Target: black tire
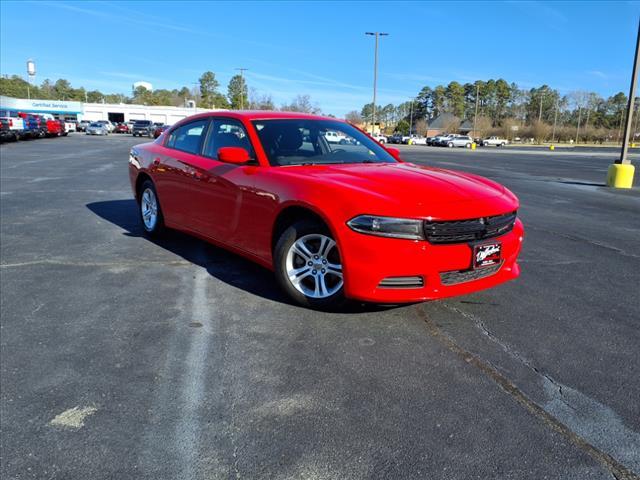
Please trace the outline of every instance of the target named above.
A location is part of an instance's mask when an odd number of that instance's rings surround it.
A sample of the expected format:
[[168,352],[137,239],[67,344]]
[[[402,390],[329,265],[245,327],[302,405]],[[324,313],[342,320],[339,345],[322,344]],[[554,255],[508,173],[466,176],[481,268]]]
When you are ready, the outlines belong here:
[[455,145],[451,142],[449,142],[448,145],[449,148],[453,148],[454,146]]
[[469,149],[471,148],[471,144],[469,143],[468,142],[465,146],[465,148]]
[[334,310],[339,308],[345,304],[346,300],[344,296],[344,286],[341,286],[333,295],[323,298],[318,298],[308,297],[293,286],[287,274],[286,264],[287,254],[294,243],[303,236],[311,234],[321,234],[330,237],[335,241],[332,234],[326,226],[316,221],[308,220],[302,220],[288,227],[280,236],[276,244],[274,251],[274,265],[275,275],[278,282],[283,291],[293,300],[300,305],[310,308],[321,310]]
[[[152,237],[157,237],[162,235],[166,229],[164,222],[164,219],[159,199],[153,181],[147,180],[142,183],[139,189],[137,197],[138,209],[139,218],[145,235]],[[147,190],[150,190],[153,194],[156,200],[157,208],[157,218],[155,224],[150,228],[148,227],[143,218],[142,210],[143,196]]]

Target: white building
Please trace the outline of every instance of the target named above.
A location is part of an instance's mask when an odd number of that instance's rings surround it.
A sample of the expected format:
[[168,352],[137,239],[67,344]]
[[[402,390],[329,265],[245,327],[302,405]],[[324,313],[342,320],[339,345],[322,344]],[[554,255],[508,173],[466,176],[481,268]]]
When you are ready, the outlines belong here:
[[160,122],[171,125],[188,116],[198,113],[212,111],[208,109],[165,106],[153,106],[126,104],[87,103],[71,101],[62,101],[31,99],[22,99],[0,96],[0,108],[31,113],[51,113],[57,118],[94,121],[99,120],[109,120],[113,122],[126,122],[130,120],[150,120],[154,122]]

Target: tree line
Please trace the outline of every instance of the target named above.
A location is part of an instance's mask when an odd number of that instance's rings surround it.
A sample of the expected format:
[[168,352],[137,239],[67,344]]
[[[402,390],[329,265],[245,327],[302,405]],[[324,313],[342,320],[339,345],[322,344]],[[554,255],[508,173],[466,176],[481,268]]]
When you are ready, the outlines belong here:
[[[33,98],[49,100],[78,101],[92,103],[115,103],[138,104],[157,106],[185,106],[189,100],[195,101],[197,106],[205,108],[278,110],[270,94],[260,94],[254,89],[249,88],[245,79],[240,75],[233,76],[228,83],[226,93],[220,92],[220,84],[214,72],[207,71],[200,76],[196,87],[190,88],[184,86],[178,89],[156,89],[151,91],[139,85],[130,95],[106,93],[97,90],[88,90],[82,87],[75,89],[67,79],[59,79],[54,82],[46,78],[40,85],[31,85],[18,75],[0,77],[0,95],[16,98]],[[298,95],[289,102],[279,106],[281,110],[311,113],[321,113],[318,105],[312,101],[309,95]]]
[[[376,122],[381,122],[389,134],[395,131],[408,133],[412,125],[414,131],[421,129],[425,131],[430,122],[443,113],[447,113],[449,131],[457,130],[464,120],[475,121],[478,135],[500,134],[510,138],[526,136],[541,141],[552,139],[568,141],[620,141],[626,115],[627,97],[622,91],[606,98],[594,92],[576,91],[563,94],[547,85],[529,89],[520,88],[516,83],[509,83],[503,79],[480,81],[462,84],[456,81],[434,87],[425,86],[418,93],[415,98],[397,105],[376,106]],[[349,112],[346,117],[352,123],[368,123],[372,122],[373,104],[363,105],[362,110]],[[634,133],[638,126],[634,121]]]

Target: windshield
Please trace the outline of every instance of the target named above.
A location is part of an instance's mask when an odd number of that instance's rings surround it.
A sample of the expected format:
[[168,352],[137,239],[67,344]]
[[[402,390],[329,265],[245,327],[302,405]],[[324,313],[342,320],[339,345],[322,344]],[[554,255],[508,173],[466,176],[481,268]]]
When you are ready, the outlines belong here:
[[271,165],[277,166],[319,164],[387,163],[396,163],[395,159],[382,147],[378,143],[347,123],[329,120],[295,119],[279,119],[277,120],[259,120],[253,121],[264,150]]
[[102,128],[103,124],[99,123],[92,123],[91,125],[90,123],[90,127],[101,128]]
[[149,121],[136,121],[134,125],[143,126],[147,126],[151,124],[151,122]]

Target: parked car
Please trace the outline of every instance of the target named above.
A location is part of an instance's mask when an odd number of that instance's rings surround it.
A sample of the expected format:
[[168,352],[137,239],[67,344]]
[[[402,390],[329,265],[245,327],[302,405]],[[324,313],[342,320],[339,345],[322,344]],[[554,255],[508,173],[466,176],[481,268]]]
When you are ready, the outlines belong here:
[[129,129],[129,132],[131,132],[133,131],[133,127],[135,123],[135,121],[133,120],[129,120],[131,121],[125,122]]
[[7,128],[8,132],[4,134],[6,139],[19,139],[23,134],[24,128],[24,124],[23,120],[19,115],[17,111],[10,110],[6,109],[0,109],[0,119],[7,121],[3,128]]
[[[517,260],[525,230],[516,214],[519,204],[515,195],[496,182],[472,174],[400,162],[400,151],[384,146],[342,120],[299,113],[223,111],[202,113],[183,119],[155,141],[132,147],[129,153],[129,176],[144,233],[156,237],[166,228],[179,229],[219,245],[273,270],[279,286],[297,303],[316,308],[334,308],[347,299],[386,303],[416,302],[465,294],[491,287],[518,277],[520,270]],[[325,132],[336,132],[359,143],[348,148],[328,141]]]
[[7,118],[0,118],[0,142],[9,141],[16,141],[18,138],[18,134],[11,130],[10,120]]
[[103,123],[97,122],[92,122],[86,129],[86,134],[89,135],[105,135],[105,136],[109,134],[107,126]]
[[410,145],[425,145],[428,143],[427,142],[426,138],[418,135],[411,135],[407,143]]
[[21,139],[27,139],[38,138],[43,136],[41,129],[39,118],[35,115],[23,112],[18,112],[18,115],[22,118],[23,124],[23,130],[19,137]]
[[379,134],[375,134],[371,136],[377,141],[382,144],[387,144],[389,140],[388,139],[385,135]]
[[111,122],[108,120],[98,120],[96,123],[104,124],[107,129],[108,133],[112,133],[113,132],[115,127],[112,122]]
[[134,123],[132,132],[133,136],[143,136],[153,137],[153,133],[155,128],[150,120],[139,120]]
[[447,146],[451,148],[458,147],[471,148],[473,140],[470,136],[464,136],[460,135],[462,136],[457,136],[452,138],[448,141]]
[[391,137],[388,138],[390,144],[401,144],[402,142],[402,135],[398,133],[394,133]]
[[64,127],[66,132],[77,132],[77,122],[73,120],[64,120]]
[[459,134],[442,134],[444,135],[437,136],[434,140],[434,145],[439,146],[448,146],[449,141],[459,136]]
[[346,141],[346,136],[340,132],[328,131],[323,134],[328,143],[336,143],[340,144],[342,141],[343,145]]
[[130,133],[129,126],[125,123],[124,122],[116,124],[114,131],[116,133]]
[[59,136],[63,134],[63,124],[61,124],[59,120],[55,119],[51,114],[39,114],[40,118],[42,132],[47,136],[52,137]]
[[153,138],[155,139],[157,138],[165,131],[171,126],[167,125],[163,125],[161,126],[157,126],[154,130]]
[[482,141],[482,146],[491,146],[502,147],[508,144],[508,140],[495,136],[490,136]]
[[88,120],[81,120],[78,124],[77,128],[79,132],[84,132],[91,122]]
[[58,119],[57,122],[59,123],[60,127],[60,131],[58,135],[61,136],[67,136],[69,132],[68,132],[66,128],[67,124],[65,120],[63,119]]

